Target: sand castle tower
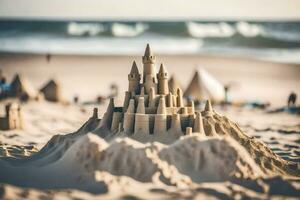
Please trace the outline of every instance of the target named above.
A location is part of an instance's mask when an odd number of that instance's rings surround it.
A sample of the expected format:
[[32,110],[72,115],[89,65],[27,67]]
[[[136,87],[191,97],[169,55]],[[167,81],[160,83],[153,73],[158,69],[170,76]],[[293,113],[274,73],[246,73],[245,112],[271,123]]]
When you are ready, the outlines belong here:
[[49,101],[56,102],[62,101],[61,90],[60,84],[56,81],[54,80],[50,80],[45,86],[40,89],[41,93],[43,94],[45,99]]
[[122,107],[116,107],[112,98],[106,112],[101,122],[101,127],[105,128],[114,133],[122,131],[129,135],[138,134],[138,135],[159,134],[164,134],[170,129],[174,132],[182,134],[193,132],[204,132],[202,123],[201,113],[195,114],[194,103],[193,101],[188,102],[188,106],[184,104],[182,89],[176,86],[176,91],[170,92],[168,81],[168,74],[165,67],[162,63],[157,73],[156,68],[155,57],[148,43],[143,58],[143,74],[140,73],[136,62],[133,62],[130,73],[128,75],[128,89],[125,93],[124,103]]
[[180,88],[180,84],[179,83],[175,77],[176,76],[171,76],[171,77],[168,82],[169,89],[172,94],[176,94],[178,88]]
[[10,103],[5,106],[5,113],[6,113],[5,117],[0,118],[0,127],[2,130],[21,129],[23,128],[23,122],[22,118],[21,109],[20,105],[16,103]]
[[156,58],[152,52],[149,44],[147,44],[147,46],[143,58],[142,56],[143,64],[143,68],[144,66],[143,73],[143,85],[145,89],[145,93],[147,94],[150,92],[150,88],[153,87],[155,87],[156,84],[154,83],[156,82],[155,77],[155,62]]

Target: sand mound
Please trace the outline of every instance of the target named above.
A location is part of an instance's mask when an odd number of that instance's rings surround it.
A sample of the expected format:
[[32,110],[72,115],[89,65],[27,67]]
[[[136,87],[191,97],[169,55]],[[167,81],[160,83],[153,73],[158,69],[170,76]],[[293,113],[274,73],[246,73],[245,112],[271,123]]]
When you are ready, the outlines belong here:
[[[289,161],[284,160],[279,156],[274,153],[267,145],[253,137],[248,136],[245,132],[242,131],[238,125],[230,120],[226,117],[220,115],[214,111],[210,108],[211,111],[203,111],[202,114],[204,133],[193,133],[193,135],[200,135],[210,137],[221,137],[228,136],[232,138],[245,148],[258,165],[263,172],[269,175],[277,175],[279,174],[293,176],[300,176],[300,167],[297,163]],[[179,139],[184,134],[170,130],[167,132],[159,134],[149,135],[139,134],[127,135],[123,132],[116,133],[112,133],[105,127],[101,127],[100,121],[95,117],[91,118],[89,123],[93,123],[95,128],[94,130],[90,129],[88,130],[109,141],[119,137],[128,137],[143,143],[152,142],[159,142],[164,144],[169,145],[173,143]]]
[[[237,193],[249,198],[260,198],[259,193],[282,194],[287,195],[286,191],[292,192],[292,196],[297,196],[299,189],[281,177],[274,180],[269,176],[280,175],[299,176],[299,166],[292,162],[287,162],[275,154],[263,143],[249,136],[242,131],[237,124],[214,112],[207,113],[203,112],[203,124],[204,132],[190,135],[182,135],[170,131],[162,134],[142,136],[143,135],[127,135],[123,132],[117,133],[112,133],[105,127],[101,127],[101,120],[97,118],[96,113],[76,132],[65,135],[56,135],[38,152],[26,157],[6,157],[0,158],[0,180],[5,183],[21,186],[43,189],[62,189],[71,188],[96,193],[112,193],[119,194],[123,192],[135,194],[137,191],[146,193],[153,190],[169,187],[163,194],[168,196],[171,188],[178,190],[195,190],[207,197],[208,194],[220,198],[219,194],[221,190],[223,199]],[[229,183],[222,185],[223,189],[214,189],[221,186],[214,182]],[[281,190],[277,182],[287,190]],[[250,193],[244,192],[250,189]]]
[[108,172],[113,175],[120,176],[127,176],[142,182],[150,182],[155,181],[155,176],[160,181],[168,185],[176,185],[180,186],[192,183],[191,178],[194,182],[213,181],[223,181],[228,179],[239,173],[246,177],[253,177],[253,175],[262,175],[259,169],[245,150],[241,155],[239,144],[230,139],[203,138],[199,136],[186,136],[177,142],[169,146],[163,145],[159,143],[143,144],[128,138],[119,138],[108,143],[96,135],[92,134],[88,134],[81,137],[73,143],[67,139],[48,149],[48,154],[37,154],[29,159],[18,159],[18,166],[15,161],[1,161],[1,166],[0,179],[6,182],[26,186],[30,186],[46,188],[59,187],[72,187],[94,191],[95,186],[100,183],[94,178],[97,171],[103,172]]

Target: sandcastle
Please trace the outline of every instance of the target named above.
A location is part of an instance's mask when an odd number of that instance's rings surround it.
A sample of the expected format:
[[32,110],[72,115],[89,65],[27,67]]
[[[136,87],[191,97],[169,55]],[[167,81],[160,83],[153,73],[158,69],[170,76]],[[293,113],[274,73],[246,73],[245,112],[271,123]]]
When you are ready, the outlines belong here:
[[19,104],[15,103],[10,103],[5,106],[5,111],[6,115],[5,116],[0,118],[0,129],[2,130],[21,129],[23,128],[23,124],[21,112],[21,108]]
[[61,88],[60,84],[55,80],[51,80],[41,88],[40,91],[43,94],[45,99],[49,101],[55,102],[59,102],[62,101]]
[[[202,113],[195,113],[194,103],[191,99],[185,106],[184,103],[182,89],[178,88],[175,95],[169,91],[168,78],[168,74],[163,64],[161,64],[157,74],[155,63],[156,59],[148,43],[144,56],[142,57],[143,65],[143,77],[139,71],[136,62],[134,61],[130,72],[128,76],[129,85],[125,95],[123,107],[115,107],[114,103],[114,99],[111,99],[106,112],[101,122],[101,127],[105,126],[107,128],[112,132],[124,132],[127,134],[156,134],[163,133],[171,129],[172,131],[185,133],[198,132],[203,132]],[[209,101],[203,114],[205,115],[209,115],[213,112]]]

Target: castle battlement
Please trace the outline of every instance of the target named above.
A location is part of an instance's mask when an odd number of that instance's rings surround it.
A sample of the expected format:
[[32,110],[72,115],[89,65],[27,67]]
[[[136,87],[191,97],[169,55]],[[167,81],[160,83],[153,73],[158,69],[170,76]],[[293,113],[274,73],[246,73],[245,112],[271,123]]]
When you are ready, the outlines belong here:
[[[147,45],[143,59],[143,73],[141,74],[135,61],[133,62],[131,70],[128,76],[128,80],[129,84],[128,89],[125,93],[123,107],[114,107],[114,99],[111,99],[108,107],[101,124],[104,125],[113,132],[121,132],[123,131],[128,134],[158,134],[163,133],[171,129],[172,131],[184,133],[197,132],[204,132],[201,113],[195,113],[194,102],[190,101],[184,106],[183,93],[179,87],[171,90],[176,94],[172,94],[169,89],[168,80],[168,74],[163,64],[161,64],[158,72],[156,71],[155,58],[149,45]],[[203,113],[203,114],[208,115],[212,114],[212,110],[209,100]]]

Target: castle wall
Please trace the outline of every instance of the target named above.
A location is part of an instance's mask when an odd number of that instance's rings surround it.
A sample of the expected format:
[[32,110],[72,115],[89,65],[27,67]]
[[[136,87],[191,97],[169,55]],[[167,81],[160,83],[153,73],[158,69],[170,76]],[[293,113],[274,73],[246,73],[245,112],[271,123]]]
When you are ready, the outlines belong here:
[[180,115],[178,114],[174,114],[172,115],[171,124],[171,130],[174,132],[182,132],[181,123]]
[[149,119],[148,115],[142,114],[137,114],[139,113],[135,114],[135,123],[134,134],[143,134],[147,135],[150,134],[149,127]]
[[133,113],[125,113],[124,116],[124,120],[123,125],[125,134],[126,133],[133,133],[134,131],[135,118],[135,114]]
[[155,115],[154,133],[155,134],[159,134],[163,132],[166,132],[167,130],[167,116],[164,114],[159,114]]
[[146,110],[146,114],[156,114],[157,110],[157,108],[155,107],[146,107],[145,110]]

